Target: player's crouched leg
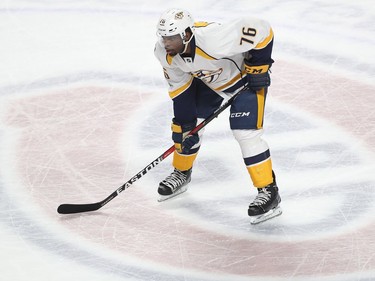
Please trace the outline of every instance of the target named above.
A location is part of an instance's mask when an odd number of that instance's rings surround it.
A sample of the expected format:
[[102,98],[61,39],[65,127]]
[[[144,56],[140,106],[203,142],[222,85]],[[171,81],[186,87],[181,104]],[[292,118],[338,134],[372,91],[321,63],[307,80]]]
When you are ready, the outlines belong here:
[[281,209],[278,207],[281,200],[279,193],[275,175],[272,169],[272,163],[269,149],[267,143],[261,138],[262,130],[233,130],[233,134],[240,145],[245,164],[253,184],[257,189],[258,193],[253,202],[249,205],[248,214],[251,218],[251,223],[254,224],[264,221],[281,214]]

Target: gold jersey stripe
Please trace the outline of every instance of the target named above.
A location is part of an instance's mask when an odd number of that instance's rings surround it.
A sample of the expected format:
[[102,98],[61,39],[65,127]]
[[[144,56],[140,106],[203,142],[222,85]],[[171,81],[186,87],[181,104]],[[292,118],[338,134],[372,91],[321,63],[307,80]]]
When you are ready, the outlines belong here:
[[258,43],[255,47],[254,49],[261,49],[265,47],[270,43],[273,38],[274,34],[272,29],[270,29],[270,33],[269,34],[263,41]]
[[189,88],[193,80],[193,77],[191,77],[189,81],[185,84],[179,88],[173,91],[169,91],[169,95],[171,99],[173,99],[183,92],[188,88]]
[[166,60],[169,65],[173,64],[172,63],[173,57],[167,54],[166,56]]
[[194,25],[194,27],[205,27],[209,25],[210,23],[203,21],[198,21],[200,22],[195,22]]
[[214,90],[219,91],[220,91],[234,85],[236,83],[246,74],[246,71],[244,70],[243,69],[242,73],[237,74],[237,75],[228,82],[223,85],[219,87],[214,89]]
[[264,88],[256,92],[258,105],[258,109],[257,124],[257,128],[260,129],[262,128],[263,124],[264,113],[265,101],[265,92]]
[[200,48],[198,47],[196,47],[196,54],[200,55],[200,56],[210,60],[215,60],[217,59],[209,55]]

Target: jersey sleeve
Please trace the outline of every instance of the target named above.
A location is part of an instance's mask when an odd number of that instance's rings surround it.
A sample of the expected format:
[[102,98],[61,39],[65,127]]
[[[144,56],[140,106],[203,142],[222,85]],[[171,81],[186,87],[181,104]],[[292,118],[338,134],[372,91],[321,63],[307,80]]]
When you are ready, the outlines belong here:
[[162,47],[157,44],[155,48],[155,55],[161,64],[163,68],[165,78],[169,86],[168,90],[170,98],[172,99],[173,103],[174,118],[181,124],[185,124],[189,123],[193,121],[197,118],[197,114],[195,98],[195,84],[192,74],[184,72],[177,67],[173,67],[172,62],[173,58],[168,56],[162,48]]
[[241,18],[234,21],[213,26],[202,32],[202,37],[205,38],[204,42],[198,42],[198,44],[206,45],[201,47],[203,47],[216,57],[221,58],[247,52],[251,50],[260,50],[265,48],[273,41],[273,32],[269,23],[263,20],[254,18]]
[[157,43],[154,52],[156,57],[159,61],[163,69],[164,76],[169,86],[168,89],[169,95],[172,100],[188,89],[191,85],[193,80],[193,76],[189,73],[184,72],[177,67],[173,67],[172,63],[173,57],[167,55],[162,46]]

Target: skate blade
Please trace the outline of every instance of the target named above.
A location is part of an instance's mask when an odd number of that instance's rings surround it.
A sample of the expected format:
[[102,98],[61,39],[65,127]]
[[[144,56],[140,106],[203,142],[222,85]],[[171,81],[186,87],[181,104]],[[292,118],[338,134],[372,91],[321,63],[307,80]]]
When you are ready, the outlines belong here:
[[282,211],[280,207],[279,206],[274,209],[271,210],[264,214],[257,216],[251,216],[250,219],[250,223],[253,225],[258,224],[262,222],[266,221],[282,214]]
[[173,194],[165,196],[161,195],[159,195],[158,202],[162,202],[168,200],[177,196],[183,193],[188,189],[186,188],[188,187],[184,186],[182,187],[177,191]]

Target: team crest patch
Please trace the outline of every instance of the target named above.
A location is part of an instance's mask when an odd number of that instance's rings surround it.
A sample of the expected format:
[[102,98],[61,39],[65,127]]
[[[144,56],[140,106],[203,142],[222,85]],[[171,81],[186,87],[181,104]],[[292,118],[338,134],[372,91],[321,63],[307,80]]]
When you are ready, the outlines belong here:
[[200,70],[192,73],[193,76],[202,80],[207,83],[212,83],[216,81],[219,77],[223,70],[224,69],[220,68],[217,70],[212,71],[210,70]]

